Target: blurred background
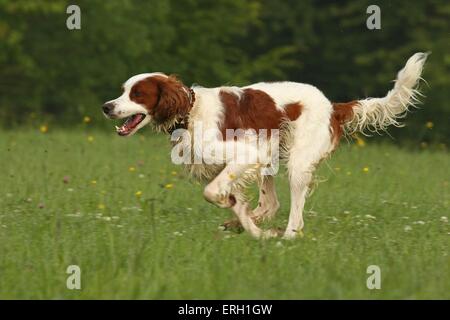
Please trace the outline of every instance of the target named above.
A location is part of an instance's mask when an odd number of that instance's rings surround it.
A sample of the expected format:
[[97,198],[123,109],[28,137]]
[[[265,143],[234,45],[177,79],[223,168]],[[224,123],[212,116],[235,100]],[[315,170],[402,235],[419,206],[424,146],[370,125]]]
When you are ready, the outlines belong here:
[[[101,103],[119,96],[121,84],[133,74],[156,71],[177,74],[187,86],[195,83],[203,86],[244,85],[261,81],[288,80],[310,83],[320,88],[330,100],[338,102],[373,96],[384,96],[392,86],[392,81],[410,56],[416,51],[432,51],[424,73],[426,82],[421,84],[426,98],[420,110],[416,110],[406,118],[406,128],[389,130],[392,137],[383,138],[418,146],[432,143],[446,148],[450,134],[448,123],[450,119],[450,2],[437,0],[419,1],[370,1],[226,0],[152,0],[148,1],[128,0],[89,1],[37,0],[32,1],[0,0],[0,127],[13,128],[17,126],[47,126],[69,128],[92,122],[96,127],[111,130],[111,123],[104,121],[100,111]],[[68,30],[66,26],[68,4],[78,4],[81,9],[81,30]],[[367,6],[377,4],[381,9],[381,30],[367,30]]]

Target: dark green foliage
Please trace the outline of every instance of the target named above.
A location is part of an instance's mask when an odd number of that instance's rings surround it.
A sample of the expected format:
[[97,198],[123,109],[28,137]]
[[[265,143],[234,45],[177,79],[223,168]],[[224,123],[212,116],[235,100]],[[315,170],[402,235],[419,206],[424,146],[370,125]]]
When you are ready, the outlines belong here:
[[[133,74],[152,71],[178,74],[187,84],[196,83],[206,86],[229,84],[239,85],[268,80],[291,80],[311,83],[321,88],[332,101],[343,101],[370,96],[384,95],[391,86],[390,82],[409,56],[418,51],[432,51],[424,76],[428,83],[423,85],[426,97],[423,109],[407,117],[407,129],[391,130],[394,135],[401,134],[410,136],[413,141],[435,141],[446,142],[450,134],[447,124],[449,120],[450,52],[449,36],[450,26],[450,4],[440,0],[418,1],[378,1],[381,11],[381,30],[370,31],[366,27],[366,9],[371,1],[223,0],[165,0],[139,1],[135,0],[31,1],[0,0],[0,120],[7,125],[30,122],[30,116],[43,121],[57,120],[65,125],[78,121],[85,115],[100,119],[99,104],[118,95],[121,83]],[[71,31],[66,28],[66,6],[77,3],[82,10],[82,30]],[[424,128],[427,121],[435,123],[432,130]]]

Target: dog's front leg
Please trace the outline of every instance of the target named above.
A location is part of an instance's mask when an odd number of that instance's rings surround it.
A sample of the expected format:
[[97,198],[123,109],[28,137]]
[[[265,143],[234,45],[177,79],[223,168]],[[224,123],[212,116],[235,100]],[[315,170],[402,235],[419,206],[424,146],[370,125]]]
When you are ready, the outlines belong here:
[[256,225],[252,218],[252,211],[249,207],[249,203],[245,199],[242,193],[237,190],[237,187],[242,179],[247,179],[255,174],[256,170],[259,170],[259,165],[228,164],[212,182],[205,187],[204,194],[205,198],[210,202],[222,208],[231,208],[236,215],[243,228],[256,238],[266,238],[279,235],[276,231],[272,230],[263,231]]
[[247,171],[247,175],[251,169],[251,165],[237,164],[228,164],[219,174],[216,178],[205,187],[204,192],[204,196],[206,200],[222,208],[229,208],[233,207],[236,203],[238,198],[242,198],[238,195],[241,193],[237,190],[240,178],[241,180]]
[[[251,216],[256,225],[263,221],[272,219],[276,213],[279,208],[279,204],[276,193],[275,189],[274,176],[263,176],[260,182],[259,191],[259,198],[257,207],[253,211]],[[240,221],[236,218],[226,221],[221,225],[225,230],[232,229],[238,229],[242,228]]]

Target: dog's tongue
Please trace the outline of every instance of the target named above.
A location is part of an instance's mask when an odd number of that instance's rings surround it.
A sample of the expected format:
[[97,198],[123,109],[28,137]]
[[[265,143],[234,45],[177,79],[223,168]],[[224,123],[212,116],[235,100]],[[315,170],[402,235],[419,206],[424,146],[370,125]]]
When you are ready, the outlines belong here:
[[141,114],[137,114],[128,118],[125,122],[120,128],[116,127],[118,134],[124,136],[122,135],[127,135],[142,121],[145,116],[146,115]]
[[144,115],[142,114],[136,114],[127,119],[124,125],[126,127],[129,129],[132,129],[137,126],[142,119],[143,119]]

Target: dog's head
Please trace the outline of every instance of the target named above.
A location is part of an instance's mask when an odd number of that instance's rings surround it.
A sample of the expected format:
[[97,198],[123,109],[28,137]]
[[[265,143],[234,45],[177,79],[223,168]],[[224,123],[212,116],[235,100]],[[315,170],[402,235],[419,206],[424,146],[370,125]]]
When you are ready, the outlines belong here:
[[123,125],[116,128],[118,134],[122,136],[128,136],[133,134],[146,125],[151,123],[163,130],[167,130],[176,123],[176,121],[185,117],[189,112],[193,102],[193,98],[189,89],[174,76],[168,76],[162,73],[147,73],[134,76],[127,80],[123,86],[123,94],[119,97],[104,104],[102,108],[105,116],[110,119],[126,119]]

